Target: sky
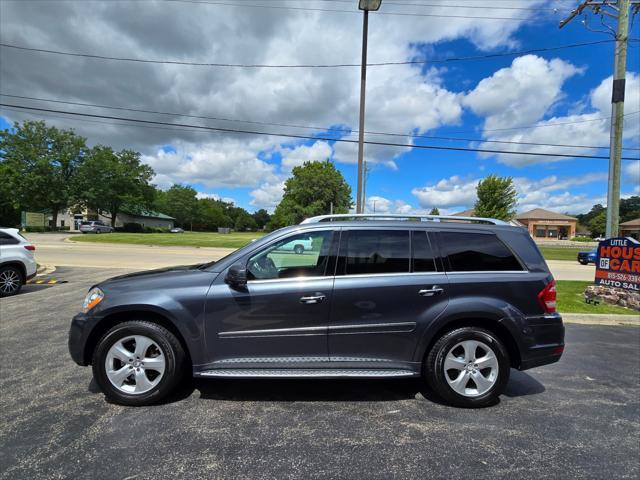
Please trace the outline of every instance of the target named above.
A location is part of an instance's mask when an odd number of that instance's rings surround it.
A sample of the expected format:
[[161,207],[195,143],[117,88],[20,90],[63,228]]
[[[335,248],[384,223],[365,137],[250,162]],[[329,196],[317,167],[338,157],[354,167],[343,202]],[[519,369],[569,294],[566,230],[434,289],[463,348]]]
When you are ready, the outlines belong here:
[[[0,107],[0,129],[26,119],[43,119],[56,127],[73,129],[91,144],[136,149],[156,173],[154,183],[164,189],[175,183],[192,185],[201,197],[223,198],[251,211],[264,208],[272,212],[282,197],[284,184],[294,167],[306,161],[332,160],[356,193],[357,144],[335,140],[357,140],[362,19],[355,0],[170,0],[108,1],[0,0],[0,43],[22,47],[123,58],[218,64],[300,65],[353,64],[341,67],[255,68],[132,62],[63,55],[0,47],[0,103],[41,108],[255,132],[243,133],[145,124]],[[443,213],[454,213],[474,206],[476,182],[490,174],[513,177],[518,193],[518,211],[541,207],[563,213],[585,213],[596,203],[606,204],[608,160],[566,157],[562,154],[608,156],[614,43],[599,16],[578,17],[561,30],[557,25],[579,1],[564,0],[384,0],[380,11],[370,14],[368,63],[396,63],[367,68],[365,140],[404,146],[364,145],[368,168],[366,192],[368,211],[391,213],[427,212],[436,206]],[[640,42],[630,42],[625,107],[625,157],[640,157]],[[623,160],[622,195],[640,194],[640,161]],[[548,157],[419,147],[438,147],[548,153]],[[144,113],[51,102],[51,100],[160,112]],[[630,37],[640,39],[640,18],[636,18]],[[601,43],[559,49],[555,47],[591,42]],[[545,145],[527,145],[496,142],[525,142]],[[313,138],[287,138],[291,134]]]

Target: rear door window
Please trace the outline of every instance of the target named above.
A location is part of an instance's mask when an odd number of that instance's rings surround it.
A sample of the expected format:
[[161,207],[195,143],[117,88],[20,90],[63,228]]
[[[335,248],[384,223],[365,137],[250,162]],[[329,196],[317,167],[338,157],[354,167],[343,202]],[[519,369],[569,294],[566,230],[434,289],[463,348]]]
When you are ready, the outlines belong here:
[[351,230],[343,232],[340,253],[340,271],[347,275],[368,274],[405,273],[410,272],[410,232],[406,230]]
[[441,252],[450,272],[503,271],[520,271],[524,270],[522,266],[513,253],[495,234],[483,234],[467,232],[440,232],[439,235]]

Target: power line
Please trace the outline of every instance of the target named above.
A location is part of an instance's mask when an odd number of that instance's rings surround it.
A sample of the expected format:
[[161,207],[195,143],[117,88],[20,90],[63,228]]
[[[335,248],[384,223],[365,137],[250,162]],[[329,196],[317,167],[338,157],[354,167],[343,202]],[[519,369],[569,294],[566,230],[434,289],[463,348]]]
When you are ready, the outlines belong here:
[[[183,113],[149,110],[98,104],[58,100],[27,96],[7,94],[0,92],[0,96],[19,99],[88,107],[162,115],[230,122],[298,128],[321,131],[344,132],[351,134],[359,133],[357,130],[342,128],[332,128],[285,123],[269,122],[250,120],[234,119],[222,117],[195,115]],[[599,146],[568,144],[538,143],[532,142],[523,142],[500,140],[492,140],[473,138],[466,138],[420,134],[388,132],[365,131],[365,134],[398,137],[422,138],[455,141],[461,141],[506,144],[537,146],[545,146],[569,148],[608,149],[608,146]],[[640,148],[625,147],[624,150],[640,150]]]
[[[310,7],[301,7],[277,5],[271,5],[241,4],[217,1],[201,0],[165,0],[166,2],[199,4],[228,6],[246,8],[259,8],[304,11],[313,11],[360,14],[360,10],[346,10],[322,8]],[[529,20],[529,18],[517,17],[474,16],[464,15],[431,14],[419,13],[415,13],[376,11],[376,15],[402,16],[421,17],[452,18],[459,18],[479,20]]]
[[[192,62],[175,60],[163,60],[139,58],[120,57],[63,51],[30,47],[0,42],[0,47],[32,52],[103,60],[133,62],[138,63],[217,67],[260,68],[328,68],[351,67],[361,67],[360,63],[316,64],[249,64],[235,63]],[[411,65],[432,64],[486,59],[540,53],[558,50],[583,47],[615,42],[613,39],[602,40],[531,49],[519,51],[460,57],[450,57],[442,59],[368,63],[368,67],[399,65]]]
[[[342,139],[286,133],[254,131],[252,130],[236,129],[166,122],[84,113],[57,110],[0,103],[0,107],[7,107],[16,109],[68,115],[93,118],[124,121],[136,123],[189,128],[211,131],[280,137],[349,143],[358,144],[357,140]],[[364,143],[371,145],[450,151],[461,151],[500,154],[522,155],[548,157],[582,158],[587,159],[609,159],[605,156],[567,154],[557,154],[537,152],[524,152],[458,147],[449,147],[430,145],[420,145],[383,142],[366,140]],[[623,157],[624,160],[640,161],[640,157]]]

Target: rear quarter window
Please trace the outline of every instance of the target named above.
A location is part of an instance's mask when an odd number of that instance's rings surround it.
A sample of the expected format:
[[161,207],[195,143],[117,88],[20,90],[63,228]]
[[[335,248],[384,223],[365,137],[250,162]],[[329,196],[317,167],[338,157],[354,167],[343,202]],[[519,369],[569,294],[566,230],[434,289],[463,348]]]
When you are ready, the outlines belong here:
[[490,234],[466,232],[441,232],[438,236],[442,255],[449,271],[454,272],[499,271],[524,271],[523,267],[510,249],[494,234]]
[[9,234],[4,232],[0,232],[0,245],[15,245],[20,243],[18,239]]

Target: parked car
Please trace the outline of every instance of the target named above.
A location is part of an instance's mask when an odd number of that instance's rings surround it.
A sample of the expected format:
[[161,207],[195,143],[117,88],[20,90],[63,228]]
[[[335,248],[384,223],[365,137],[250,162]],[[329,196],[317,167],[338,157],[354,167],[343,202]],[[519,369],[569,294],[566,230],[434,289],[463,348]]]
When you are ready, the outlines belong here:
[[[556,307],[556,284],[541,254],[526,230],[497,220],[441,216],[435,221],[335,215],[311,218],[299,225],[277,230],[216,262],[123,275],[97,284],[89,290],[81,312],[73,318],[69,335],[70,355],[78,365],[92,365],[94,377],[108,399],[124,405],[145,405],[163,400],[188,373],[199,378],[381,378],[416,377],[449,404],[476,408],[494,403],[506,387],[511,368],[523,370],[559,361],[564,349],[564,326]],[[311,239],[315,249],[310,255],[282,255],[282,247]]]
[[170,233],[184,233],[184,229],[177,227],[170,229]]
[[280,246],[277,250],[284,251],[292,251],[298,254],[302,254],[306,251],[311,251],[313,247],[313,239],[310,237],[306,238],[302,237],[293,240]]
[[0,228],[0,297],[5,297],[17,294],[25,283],[36,275],[37,269],[37,265],[34,256],[35,247],[14,228]]
[[594,250],[586,251],[582,251],[578,252],[577,259],[578,262],[583,265],[586,265],[590,263],[596,263],[597,253],[597,249],[592,249]]
[[83,221],[80,226],[80,230],[83,234],[92,233],[100,234],[101,233],[112,233],[114,228],[105,224],[101,221]]

